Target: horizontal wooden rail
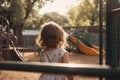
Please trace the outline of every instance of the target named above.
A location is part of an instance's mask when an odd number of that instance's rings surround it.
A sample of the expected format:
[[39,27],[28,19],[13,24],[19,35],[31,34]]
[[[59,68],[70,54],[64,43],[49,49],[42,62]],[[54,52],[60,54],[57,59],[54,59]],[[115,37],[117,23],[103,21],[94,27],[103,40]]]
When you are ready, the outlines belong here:
[[97,76],[109,77],[116,78],[120,78],[120,69],[113,69],[108,66],[96,65],[81,64],[77,64],[69,63],[70,64],[63,63],[59,64],[61,63],[49,63],[33,62],[15,62],[9,61],[11,62],[5,61],[0,61],[0,70],[9,70],[22,71],[37,72],[42,72],[51,73],[64,74],[68,74],[79,75],[92,76],[99,77]]
[[[17,47],[15,48],[21,52],[38,52],[37,49],[25,48],[17,48]],[[0,51],[9,51],[14,49],[12,48],[4,48],[0,49]]]
[[117,9],[113,9],[112,12],[119,12],[120,10],[120,8],[115,8]]

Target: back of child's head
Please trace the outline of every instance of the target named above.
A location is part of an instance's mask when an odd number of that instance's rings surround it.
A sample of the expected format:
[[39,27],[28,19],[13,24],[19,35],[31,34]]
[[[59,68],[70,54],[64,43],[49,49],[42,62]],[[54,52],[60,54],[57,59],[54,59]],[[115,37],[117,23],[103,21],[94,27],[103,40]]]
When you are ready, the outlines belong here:
[[66,38],[65,40],[66,36],[65,38],[65,33],[62,27],[57,24],[53,22],[47,22],[49,23],[45,23],[43,26],[42,24],[42,28],[38,39],[38,45],[39,45],[43,47],[56,48],[61,47],[66,45]]

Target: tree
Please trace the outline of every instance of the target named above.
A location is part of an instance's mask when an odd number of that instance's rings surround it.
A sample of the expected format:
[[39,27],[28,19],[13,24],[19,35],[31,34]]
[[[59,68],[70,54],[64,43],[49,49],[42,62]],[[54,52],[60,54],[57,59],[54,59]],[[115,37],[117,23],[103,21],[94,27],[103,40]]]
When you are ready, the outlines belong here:
[[[51,0],[0,0],[0,5],[1,3],[0,8],[0,14],[6,17],[8,18],[6,19],[8,19],[10,23],[10,27],[14,30],[14,34],[17,36],[18,40],[18,44],[20,44],[21,41],[22,31],[25,26],[29,24],[28,23],[32,22],[33,23],[39,21],[41,17],[39,17],[38,12],[40,8],[44,5],[46,1],[53,1]],[[31,25],[33,25],[32,23]]]
[[80,25],[76,23],[79,21],[76,21],[78,12],[77,10],[77,6],[73,6],[75,7],[70,8],[68,14],[68,20],[71,25]]
[[49,21],[53,21],[57,23],[62,26],[66,26],[64,25],[68,24],[68,19],[63,15],[58,14],[60,13],[54,12],[48,12],[44,14],[43,15],[42,19],[44,23]]
[[[82,0],[84,1],[80,1],[82,2],[77,6],[72,7],[69,11],[68,13],[69,17],[69,20],[72,25],[85,26],[91,25],[89,26],[99,25],[99,0]],[[104,13],[105,15],[105,10]]]

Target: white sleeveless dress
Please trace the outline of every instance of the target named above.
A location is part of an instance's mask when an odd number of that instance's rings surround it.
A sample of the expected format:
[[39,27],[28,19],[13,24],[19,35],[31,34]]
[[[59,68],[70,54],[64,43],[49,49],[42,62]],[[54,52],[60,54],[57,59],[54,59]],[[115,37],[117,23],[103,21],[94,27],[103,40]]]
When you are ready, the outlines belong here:
[[[44,51],[40,53],[40,58],[42,62],[46,62],[55,63],[61,63],[61,60],[62,56],[66,53],[64,52],[68,52],[66,50],[62,48],[60,48],[53,50],[49,51],[45,51],[44,53]],[[66,80],[66,76],[61,74],[52,74],[46,73],[42,73],[39,79],[40,80]]]

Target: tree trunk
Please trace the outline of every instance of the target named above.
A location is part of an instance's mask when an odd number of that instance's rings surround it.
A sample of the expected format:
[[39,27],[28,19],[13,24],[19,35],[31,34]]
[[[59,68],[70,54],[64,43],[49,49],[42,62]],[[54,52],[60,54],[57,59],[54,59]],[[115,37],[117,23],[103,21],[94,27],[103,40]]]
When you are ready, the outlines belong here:
[[18,24],[14,29],[14,33],[17,37],[16,46],[21,46],[22,34],[23,24]]

